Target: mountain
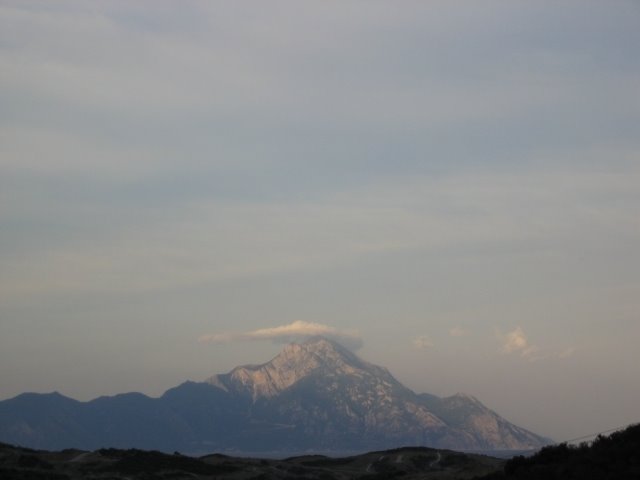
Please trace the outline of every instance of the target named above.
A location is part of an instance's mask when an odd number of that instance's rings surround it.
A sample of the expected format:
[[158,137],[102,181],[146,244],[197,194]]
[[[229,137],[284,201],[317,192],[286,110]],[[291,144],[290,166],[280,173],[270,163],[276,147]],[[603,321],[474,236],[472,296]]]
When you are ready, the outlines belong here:
[[93,450],[104,447],[157,449],[163,451],[207,452],[211,451],[240,452],[352,452],[411,445],[470,450],[534,449],[550,442],[546,439],[510,423],[471,396],[462,394],[441,398],[428,394],[416,394],[396,380],[387,369],[368,363],[337,343],[322,337],[317,337],[300,344],[288,344],[280,354],[265,364],[241,366],[226,374],[215,375],[204,382],[186,382],[166,392],[158,399],[134,393],[99,398],[88,402],[79,402],[57,394],[25,394],[0,402],[0,441],[41,449],[81,448]]

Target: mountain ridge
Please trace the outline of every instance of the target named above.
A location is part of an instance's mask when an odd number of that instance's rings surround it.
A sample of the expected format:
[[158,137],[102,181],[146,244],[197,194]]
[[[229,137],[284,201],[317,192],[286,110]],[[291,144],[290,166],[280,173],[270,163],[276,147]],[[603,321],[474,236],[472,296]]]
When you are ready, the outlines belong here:
[[278,355],[263,364],[238,366],[227,373],[214,375],[202,382],[185,382],[154,398],[135,392],[79,402],[57,393],[16,397],[0,402],[0,441],[45,449],[76,447],[90,449],[105,447],[158,449],[164,451],[204,452],[214,450],[234,452],[243,451],[259,452],[266,450],[286,452],[364,451],[410,445],[473,450],[518,449],[537,448],[550,441],[510,423],[488,408],[473,396],[461,393],[442,398],[426,393],[418,394],[400,383],[387,369],[365,361],[338,343],[323,337],[314,337],[304,342],[287,344]]

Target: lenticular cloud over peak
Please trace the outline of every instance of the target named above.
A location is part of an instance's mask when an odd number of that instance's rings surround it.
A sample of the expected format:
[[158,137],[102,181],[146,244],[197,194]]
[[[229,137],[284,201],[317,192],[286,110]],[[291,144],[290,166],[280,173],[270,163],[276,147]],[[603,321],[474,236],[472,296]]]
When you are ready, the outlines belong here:
[[289,324],[270,327],[244,332],[226,332],[201,335],[197,340],[201,343],[215,343],[213,344],[250,341],[269,340],[279,343],[285,343],[295,341],[302,341],[315,336],[323,336],[336,341],[349,348],[355,350],[359,349],[362,345],[362,340],[357,331],[353,330],[341,330],[328,325],[312,322],[298,320]]

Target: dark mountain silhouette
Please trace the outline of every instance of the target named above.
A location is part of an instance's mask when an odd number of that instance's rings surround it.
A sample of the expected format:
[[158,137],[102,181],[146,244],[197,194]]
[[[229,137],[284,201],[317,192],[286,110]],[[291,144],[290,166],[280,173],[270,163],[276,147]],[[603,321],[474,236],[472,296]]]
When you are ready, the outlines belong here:
[[445,398],[415,393],[401,384],[384,368],[366,362],[335,342],[319,337],[300,344],[288,344],[279,355],[265,364],[237,367],[227,374],[215,375],[205,382],[187,382],[167,391],[159,398],[151,398],[136,392],[79,402],[58,394],[25,394],[0,402],[0,441],[36,448],[48,449],[79,448],[93,450],[105,447],[154,449],[162,451],[207,452],[213,451],[240,452],[355,452],[409,445],[420,445],[442,448],[483,450],[512,449],[531,449],[547,444],[548,440],[510,423],[469,395],[459,394]]

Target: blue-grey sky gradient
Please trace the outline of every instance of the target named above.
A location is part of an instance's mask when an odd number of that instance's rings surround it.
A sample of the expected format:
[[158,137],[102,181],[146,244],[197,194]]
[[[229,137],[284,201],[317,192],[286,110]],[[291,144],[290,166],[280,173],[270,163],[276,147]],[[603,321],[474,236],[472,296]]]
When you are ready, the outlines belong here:
[[109,2],[2,0],[0,12],[0,399],[26,391],[57,391],[81,399],[133,390],[156,396],[186,379],[199,380],[241,364],[266,361],[279,350],[280,332],[314,323],[352,341],[363,358],[385,366],[412,389],[446,396],[461,391],[473,394],[510,420],[544,435],[565,439],[640,420],[640,60],[640,3],[632,1],[440,1],[299,1],[245,2],[171,1]]

